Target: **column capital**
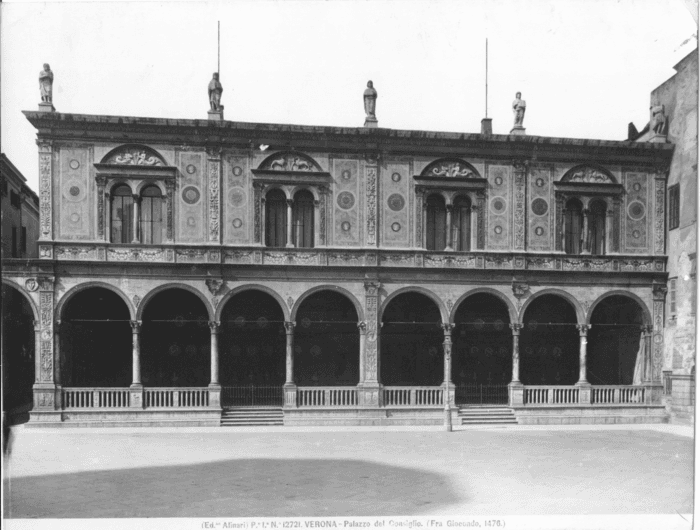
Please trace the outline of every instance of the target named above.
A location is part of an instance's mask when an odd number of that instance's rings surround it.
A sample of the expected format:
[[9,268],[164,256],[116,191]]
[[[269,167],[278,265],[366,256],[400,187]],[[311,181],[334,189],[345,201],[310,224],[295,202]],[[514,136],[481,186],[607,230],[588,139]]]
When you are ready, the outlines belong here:
[[59,332],[62,321],[59,319],[58,319],[54,321],[54,325],[53,327],[54,333],[58,333]]
[[285,321],[284,324],[285,330],[287,335],[291,335],[293,334],[296,323],[292,321]]
[[134,202],[140,202],[141,198],[141,196],[137,194],[132,194],[132,198]]
[[361,321],[357,323],[357,326],[359,330],[360,335],[365,335],[367,331],[367,324],[365,321]]
[[294,203],[294,200],[292,199],[286,199],[286,203],[288,207],[292,207]]
[[377,281],[365,281],[364,284],[365,291],[367,296],[377,296],[381,287],[381,282]]
[[442,329],[446,339],[451,337],[451,333],[454,328],[455,328],[455,324],[453,323],[441,323],[440,326]]
[[131,320],[130,323],[132,329],[132,333],[139,333],[142,322],[141,320]]
[[209,321],[208,324],[211,331],[211,333],[218,333],[220,328],[221,322],[219,321]]
[[514,335],[519,335],[519,334],[523,327],[523,324],[519,323],[510,323],[509,326],[512,331],[513,336]]
[[644,326],[640,326],[641,331],[643,334],[650,335],[653,333],[653,326],[651,325],[642,325]]
[[588,332],[591,328],[591,325],[587,324],[577,324],[576,327],[581,337],[586,337]]

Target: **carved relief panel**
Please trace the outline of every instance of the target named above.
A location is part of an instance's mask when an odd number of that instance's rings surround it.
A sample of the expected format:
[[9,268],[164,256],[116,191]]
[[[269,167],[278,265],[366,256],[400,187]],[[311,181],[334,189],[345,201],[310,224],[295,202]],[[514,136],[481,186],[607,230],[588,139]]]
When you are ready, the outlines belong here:
[[382,230],[381,246],[392,247],[409,247],[411,230],[410,223],[411,206],[409,202],[410,164],[406,162],[394,162],[386,164],[382,170],[382,177],[379,192],[378,208]]
[[632,253],[639,252],[644,253],[648,251],[649,243],[649,215],[648,211],[649,199],[648,201],[649,188],[646,174],[642,173],[626,173],[624,183],[625,191],[624,206],[622,214],[624,219],[624,238],[625,250]]
[[180,173],[175,191],[176,198],[175,202],[176,208],[175,214],[177,221],[178,233],[175,239],[180,242],[187,242],[200,243],[205,240],[208,229],[206,222],[207,193],[205,187],[205,153],[180,152],[177,157]]
[[333,221],[333,236],[332,244],[342,245],[361,246],[360,229],[362,225],[360,217],[361,206],[360,201],[361,197],[359,185],[359,160],[334,159],[332,173],[335,194],[330,197],[332,201]]
[[511,210],[513,206],[511,196],[511,167],[503,165],[487,165],[488,195],[485,202],[486,216],[487,220],[485,230],[487,244],[486,248],[490,250],[509,250],[511,246]]
[[222,196],[223,220],[223,237],[224,243],[237,244],[250,244],[251,232],[251,225],[250,221],[253,217],[253,201],[251,196],[253,189],[250,183],[249,161],[246,155],[224,155],[223,175],[224,187]]
[[552,217],[553,213],[552,177],[552,170],[548,168],[531,168],[528,177],[528,188],[529,194],[527,205],[529,209],[527,246],[529,250],[542,251],[552,251],[552,242],[554,238]]
[[59,173],[58,194],[59,210],[58,221],[59,225],[58,233],[60,238],[69,239],[85,240],[94,237],[93,230],[94,223],[92,218],[94,203],[92,199],[95,195],[93,179],[90,179],[90,151],[86,148],[80,148],[60,147],[59,152]]

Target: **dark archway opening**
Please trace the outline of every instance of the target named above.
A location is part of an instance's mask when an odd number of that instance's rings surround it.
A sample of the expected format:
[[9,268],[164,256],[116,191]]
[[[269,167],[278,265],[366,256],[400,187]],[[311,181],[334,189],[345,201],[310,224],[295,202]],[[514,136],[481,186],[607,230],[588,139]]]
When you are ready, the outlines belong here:
[[141,355],[142,377],[144,386],[157,387],[201,387],[208,386],[210,379],[210,333],[208,313],[204,304],[197,295],[183,289],[173,288],[158,293],[149,301],[144,309],[141,332]]
[[455,313],[453,334],[452,379],[456,386],[455,397],[457,404],[467,404],[508,403],[507,385],[512,379],[512,334],[509,326],[510,320],[508,309],[504,302],[492,294],[479,293],[471,296],[462,302]]
[[357,385],[359,381],[359,344],[358,315],[354,305],[345,295],[331,291],[321,291],[311,295],[302,302],[297,312],[294,334],[294,380],[298,386],[350,386]]
[[32,309],[28,301],[16,288],[2,284],[2,355],[3,377],[3,410],[11,424],[20,423],[28,421],[28,411],[32,409],[33,395],[33,384],[35,380],[35,342],[34,317]]
[[539,297],[527,307],[523,320],[524,326],[520,334],[520,379],[524,385],[573,385],[578,381],[579,371],[579,334],[576,327],[577,321],[575,310],[568,301],[557,295],[547,294]]
[[428,296],[418,293],[404,293],[397,296],[388,304],[382,316],[382,325],[380,337],[380,372],[382,384],[389,386],[440,386],[444,379],[443,345],[444,337],[441,314],[436,304]]
[[248,290],[234,296],[226,303],[221,315],[221,328],[219,338],[219,359],[220,381],[223,387],[222,406],[257,406],[282,405],[283,400],[282,386],[285,382],[286,358],[286,337],[284,325],[284,315],[280,306],[272,296],[264,292],[256,290]]
[[595,308],[591,317],[591,328],[588,333],[587,362],[587,380],[594,385],[624,385],[641,384],[643,376],[643,349],[641,327],[644,323],[642,310],[636,301],[622,295],[613,295],[602,300]]
[[130,323],[130,313],[123,299],[111,290],[100,287],[91,287],[77,293],[68,300],[62,311],[60,333],[61,381],[64,387],[129,387],[132,381],[132,333]]

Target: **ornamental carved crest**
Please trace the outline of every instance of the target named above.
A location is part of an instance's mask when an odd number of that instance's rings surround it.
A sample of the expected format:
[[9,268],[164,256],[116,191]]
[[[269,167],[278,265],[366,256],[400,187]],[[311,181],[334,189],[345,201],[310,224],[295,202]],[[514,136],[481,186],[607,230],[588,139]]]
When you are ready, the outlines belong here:
[[480,177],[475,168],[463,160],[457,159],[443,159],[434,162],[428,165],[421,174],[421,176],[434,177],[461,178],[478,178]]
[[616,184],[614,177],[604,170],[590,166],[578,166],[567,172],[562,179],[562,182],[572,182],[598,184]]
[[126,146],[122,146],[112,151],[102,159],[102,163],[108,164],[123,165],[156,166],[166,166],[165,162],[161,156],[154,150],[145,146],[131,145]]
[[302,154],[293,152],[280,152],[272,155],[265,159],[260,166],[259,169],[267,170],[292,172],[317,172],[322,171],[320,167],[312,158]]

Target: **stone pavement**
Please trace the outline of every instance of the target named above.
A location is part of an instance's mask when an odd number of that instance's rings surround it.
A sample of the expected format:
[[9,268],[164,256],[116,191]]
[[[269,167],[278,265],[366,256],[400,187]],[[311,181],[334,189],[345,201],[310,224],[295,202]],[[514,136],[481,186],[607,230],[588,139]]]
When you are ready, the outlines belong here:
[[431,428],[311,428],[47,429],[15,428],[10,455],[4,466],[6,518],[45,518],[317,516],[457,515],[470,513],[527,515],[546,514],[614,514],[691,513],[693,509],[693,431],[687,427],[669,425],[569,426],[519,426],[503,428],[469,428],[450,433]]

